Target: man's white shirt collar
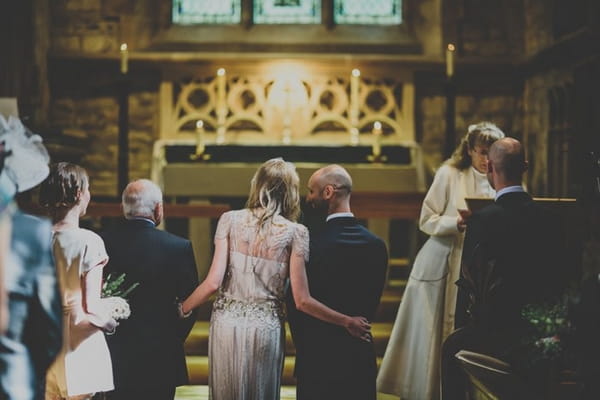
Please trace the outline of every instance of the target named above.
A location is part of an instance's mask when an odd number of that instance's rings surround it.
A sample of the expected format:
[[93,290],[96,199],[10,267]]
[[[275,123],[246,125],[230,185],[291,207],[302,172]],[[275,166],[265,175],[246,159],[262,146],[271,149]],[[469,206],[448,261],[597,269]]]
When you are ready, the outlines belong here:
[[140,217],[136,216],[129,219],[131,220],[135,220],[146,221],[150,223],[154,226],[156,226],[156,224],[152,219],[144,217]]
[[354,217],[354,214],[351,212],[341,212],[337,213],[334,213],[327,216],[326,221],[327,222],[334,218],[349,217]]
[[497,200],[503,195],[508,193],[525,192],[524,188],[520,185],[516,185],[512,186],[509,186],[504,188],[500,190],[496,193],[495,200]]

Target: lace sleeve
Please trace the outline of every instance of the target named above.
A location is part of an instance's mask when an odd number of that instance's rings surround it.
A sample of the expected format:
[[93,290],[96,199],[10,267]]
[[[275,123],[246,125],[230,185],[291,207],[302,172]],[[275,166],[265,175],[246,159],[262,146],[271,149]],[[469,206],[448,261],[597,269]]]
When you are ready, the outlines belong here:
[[307,228],[303,225],[297,224],[292,241],[292,253],[297,255],[303,257],[305,262],[308,262],[309,256],[309,233]]
[[221,215],[218,222],[214,238],[215,240],[220,239],[226,239],[229,235],[231,223],[232,216],[232,212],[230,211]]

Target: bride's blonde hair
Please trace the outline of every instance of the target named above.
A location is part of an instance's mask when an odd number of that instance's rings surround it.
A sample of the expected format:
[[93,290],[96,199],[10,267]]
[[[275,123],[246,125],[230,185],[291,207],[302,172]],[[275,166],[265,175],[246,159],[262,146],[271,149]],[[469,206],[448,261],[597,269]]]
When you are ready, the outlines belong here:
[[246,207],[252,210],[262,209],[264,212],[258,214],[259,218],[259,226],[262,227],[268,220],[277,215],[281,215],[291,221],[296,221],[300,213],[299,178],[294,164],[287,162],[280,158],[275,158],[267,161],[261,165],[252,178],[250,192]]

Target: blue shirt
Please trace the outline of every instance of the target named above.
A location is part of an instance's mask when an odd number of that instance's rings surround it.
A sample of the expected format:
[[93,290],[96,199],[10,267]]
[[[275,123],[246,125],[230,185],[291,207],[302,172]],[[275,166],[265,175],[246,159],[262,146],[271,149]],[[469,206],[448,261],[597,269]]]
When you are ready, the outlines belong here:
[[496,201],[503,195],[509,193],[525,192],[524,188],[520,185],[512,185],[514,186],[509,186],[502,189],[497,192],[495,197],[495,201]]

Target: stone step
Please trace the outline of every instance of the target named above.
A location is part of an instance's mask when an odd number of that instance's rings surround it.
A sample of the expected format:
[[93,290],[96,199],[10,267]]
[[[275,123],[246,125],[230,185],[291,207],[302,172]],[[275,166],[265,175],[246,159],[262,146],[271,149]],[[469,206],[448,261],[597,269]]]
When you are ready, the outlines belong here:
[[[208,385],[208,356],[187,356],[186,359],[189,377],[190,385]],[[286,356],[284,362],[284,368],[282,376],[282,385],[294,385],[296,384],[293,372],[295,360],[295,356]],[[381,365],[382,357],[377,357],[377,366]]]
[[388,271],[388,280],[403,280],[407,279],[411,269],[411,261],[407,258],[392,258],[389,260]]
[[[209,400],[209,389],[207,385],[185,385],[177,388],[175,396],[175,400]],[[296,400],[296,386],[281,386],[281,400]],[[399,397],[381,393],[377,393],[377,400],[400,400]],[[335,399],[322,399],[325,400],[337,400]]]
[[[209,400],[209,389],[207,385],[185,385],[177,388],[174,400]],[[280,400],[296,400],[296,386],[281,386],[281,395]]]
[[[185,353],[189,356],[204,356],[208,354],[209,324],[208,320],[196,322],[185,343]],[[372,323],[372,332],[377,356],[383,356],[392,330],[392,323]],[[295,355],[295,348],[291,336],[289,327],[286,323],[286,342],[285,349],[287,355]]]

